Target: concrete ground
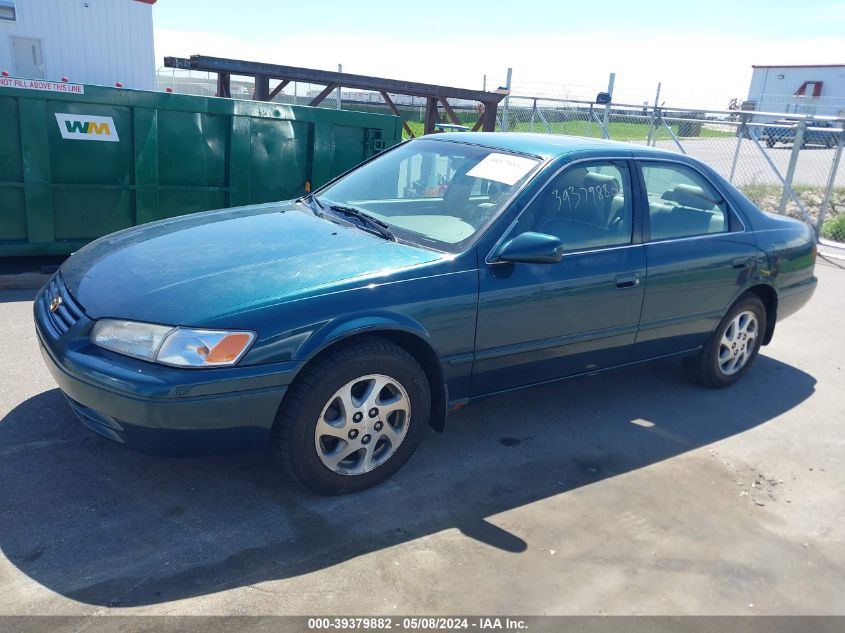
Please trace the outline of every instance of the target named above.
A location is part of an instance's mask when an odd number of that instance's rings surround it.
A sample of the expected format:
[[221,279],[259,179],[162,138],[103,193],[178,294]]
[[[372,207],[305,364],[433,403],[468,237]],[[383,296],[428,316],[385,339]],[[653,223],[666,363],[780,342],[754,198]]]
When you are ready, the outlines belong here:
[[[709,165],[726,178],[730,176],[737,140],[734,136],[723,138],[685,138],[680,141],[688,155]],[[780,181],[763,155],[750,139],[741,143],[733,184],[740,186],[753,184],[780,185]],[[817,146],[808,146],[800,151],[793,182],[797,184],[812,185],[824,189],[828,181],[836,150]],[[792,149],[792,144],[778,144],[772,148],[764,148],[768,156],[778,169],[781,175],[786,175]],[[836,186],[845,186],[845,161],[842,161],[837,170],[834,182]],[[677,152],[677,146],[671,139],[655,143],[658,148]]]
[[845,614],[845,371],[845,270],[819,263],[820,290],[803,312],[779,325],[774,340],[741,383],[725,391],[710,391],[687,384],[676,361],[627,369],[489,399],[453,416],[445,434],[429,433],[413,460],[391,481],[373,490],[339,498],[317,498],[293,487],[263,455],[169,460],[138,455],[95,435],[77,423],[41,363],[31,322],[31,292],[0,292],[0,614],[438,614]]

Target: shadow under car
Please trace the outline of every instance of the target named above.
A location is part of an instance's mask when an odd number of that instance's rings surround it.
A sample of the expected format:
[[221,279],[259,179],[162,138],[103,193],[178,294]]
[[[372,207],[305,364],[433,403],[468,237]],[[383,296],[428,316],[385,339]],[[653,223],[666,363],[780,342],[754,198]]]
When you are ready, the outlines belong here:
[[353,495],[329,498],[313,496],[289,482],[269,458],[260,454],[184,459],[157,458],[133,452],[94,434],[77,422],[59,390],[46,391],[20,404],[0,421],[0,551],[23,573],[49,589],[79,602],[109,606],[149,605],[312,572],[352,558],[450,528],[502,550],[520,553],[531,544],[485,520],[489,516],[664,460],[761,425],[800,404],[814,392],[815,378],[790,366],[762,355],[740,385],[717,392],[687,384],[676,361],[665,361],[542,386],[483,400],[452,416],[444,434],[429,433],[408,465],[384,485]]

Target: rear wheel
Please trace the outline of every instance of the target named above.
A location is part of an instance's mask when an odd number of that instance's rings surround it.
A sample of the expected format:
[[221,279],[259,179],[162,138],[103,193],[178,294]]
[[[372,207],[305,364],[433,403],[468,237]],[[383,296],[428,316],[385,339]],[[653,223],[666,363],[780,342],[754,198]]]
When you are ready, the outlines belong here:
[[393,475],[410,457],[420,440],[428,423],[430,408],[430,390],[425,374],[414,358],[399,346],[378,337],[359,337],[324,354],[306,367],[289,390],[277,416],[273,432],[273,448],[285,471],[300,484],[320,494],[335,494],[360,490],[376,485]]
[[736,302],[722,320],[698,355],[684,360],[685,368],[692,381],[713,388],[721,388],[729,386],[738,381],[750,367],[758,353],[766,327],[766,310],[758,295],[747,293]]
[[766,146],[769,148],[773,148],[775,144],[775,141],[772,139],[766,139]]

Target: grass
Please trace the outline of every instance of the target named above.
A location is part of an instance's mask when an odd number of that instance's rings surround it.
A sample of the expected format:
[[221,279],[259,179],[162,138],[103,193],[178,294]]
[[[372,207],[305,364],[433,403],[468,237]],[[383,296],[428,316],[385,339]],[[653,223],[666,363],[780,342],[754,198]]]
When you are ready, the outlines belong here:
[[780,197],[783,188],[779,185],[773,185],[753,183],[740,186],[739,188],[744,195],[752,201],[759,205],[760,201],[767,197],[775,196]]
[[833,240],[840,241],[845,241],[845,214],[844,214],[832,219],[825,221],[821,231],[822,237]]
[[[585,112],[563,109],[543,109],[542,113],[546,116],[552,134],[602,138],[601,125],[595,121],[583,120]],[[612,140],[645,142],[649,135],[650,123],[643,117],[638,117],[633,121],[612,120],[620,115],[613,115],[609,124],[609,135]],[[546,133],[550,132],[536,115],[534,122],[530,122],[531,110],[523,108],[514,108],[511,112],[509,130],[513,132],[523,132]],[[421,108],[400,108],[406,121],[415,136],[423,136],[424,123],[420,120]],[[673,123],[671,127],[674,134],[680,138],[729,138],[735,136],[735,132],[701,127],[697,137],[680,137],[679,123]],[[461,125],[471,128],[475,125],[478,115],[475,111],[457,110],[456,114]],[[355,109],[369,112],[390,113],[386,106],[374,104],[356,104]],[[655,138],[659,141],[669,141],[671,137],[665,127],[661,126],[655,130]],[[408,138],[407,132],[403,132],[403,137]]]
[[[595,122],[579,120],[553,121],[549,122],[552,134],[562,134],[597,138],[601,138],[602,132],[600,125]],[[646,123],[622,122],[612,121],[608,124],[610,139],[624,141],[645,141],[648,137],[650,126]],[[529,121],[516,121],[511,123],[510,132],[525,132],[548,133],[547,127],[537,118],[533,124]],[[732,132],[709,129],[702,126],[699,138],[721,138],[735,136]],[[406,121],[416,136],[422,136],[424,127],[423,123],[418,121]],[[656,135],[656,140],[672,140],[666,128],[657,128]],[[472,120],[465,121],[462,120],[462,124],[472,127],[476,121]],[[674,124],[672,128],[674,133],[678,135],[678,125]]]
[[[782,190],[782,185],[753,183],[744,185],[739,187],[744,194],[751,199],[759,198],[767,196],[775,196],[780,197]],[[825,188],[815,185],[795,183],[792,186],[793,191],[800,197],[806,194],[813,193],[822,196]],[[845,198],[845,187],[833,187],[831,194],[832,201]]]
[[[549,127],[553,134],[563,134],[599,138],[603,135],[601,127],[597,122],[579,120],[572,120],[568,121],[549,121]],[[649,123],[610,121],[608,125],[610,139],[622,141],[645,141],[648,137],[650,127]],[[533,125],[529,122],[517,122],[516,127],[511,131],[549,133],[546,127],[540,120],[535,120]],[[717,137],[731,137],[732,133],[702,127],[698,137],[710,138]],[[657,140],[670,140],[671,138],[665,127],[658,127],[655,133]],[[678,136],[680,132],[676,123],[672,128],[673,133]]]

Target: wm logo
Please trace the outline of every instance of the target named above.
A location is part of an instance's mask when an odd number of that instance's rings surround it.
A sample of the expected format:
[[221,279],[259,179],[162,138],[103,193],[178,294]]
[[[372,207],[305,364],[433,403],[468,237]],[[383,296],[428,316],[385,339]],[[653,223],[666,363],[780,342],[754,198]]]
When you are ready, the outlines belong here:
[[67,139],[116,142],[119,142],[118,134],[112,117],[107,117],[56,113],[56,118],[62,138]]
[[65,127],[69,133],[101,134],[110,135],[111,131],[109,123],[98,123],[91,121],[73,121],[69,120],[65,122]]

